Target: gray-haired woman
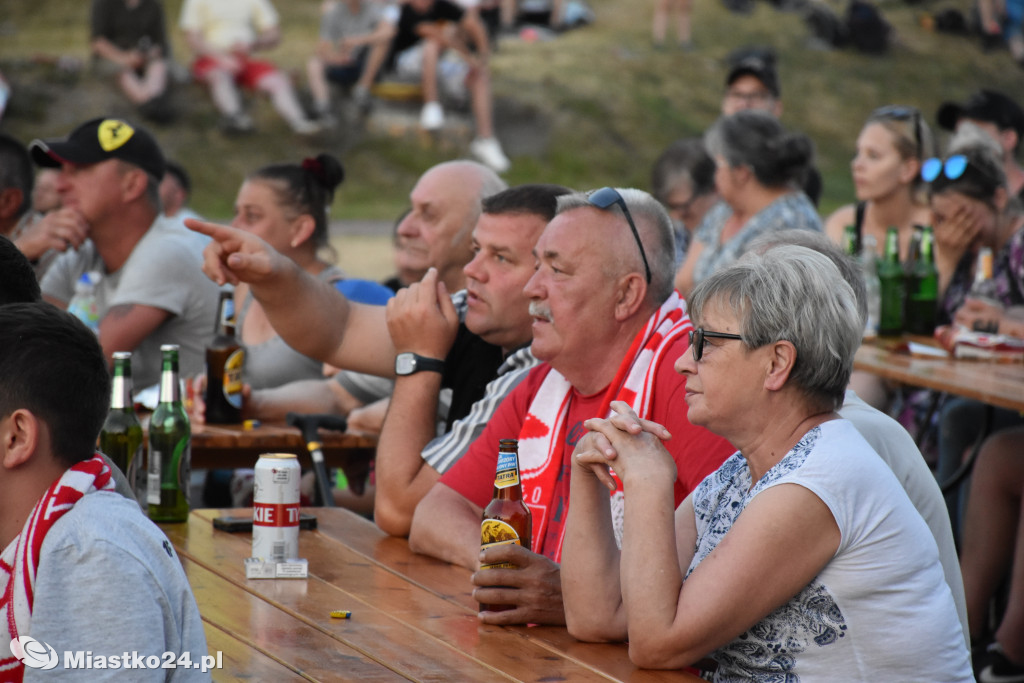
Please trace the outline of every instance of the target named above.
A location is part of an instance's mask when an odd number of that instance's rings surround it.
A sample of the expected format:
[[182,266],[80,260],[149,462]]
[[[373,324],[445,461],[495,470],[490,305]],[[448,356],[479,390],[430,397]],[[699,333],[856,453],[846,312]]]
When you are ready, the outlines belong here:
[[[719,663],[714,680],[889,680],[972,681],[970,659],[951,593],[944,579],[935,542],[894,475],[850,423],[837,416],[862,332],[853,293],[829,259],[802,246],[779,246],[760,256],[752,255],[712,275],[695,289],[688,303],[697,330],[675,368],[687,376],[686,399],[689,420],[729,439],[739,449],[673,512],[671,484],[675,467],[659,441],[670,437],[660,425],[640,420],[623,405],[609,420],[588,420],[589,432],[575,449],[562,568],[563,595],[569,631],[584,640],[628,639],[631,659],[640,666],[658,668],[687,667],[709,655]],[[610,464],[622,482],[627,499],[621,552],[610,533],[605,488]]]
[[774,116],[758,110],[745,110],[721,118],[705,133],[704,140],[706,150],[716,162],[715,185],[721,201],[709,210],[696,230],[685,259],[676,276],[676,286],[685,297],[695,285],[717,270],[735,261],[745,251],[748,241],[765,232],[790,228],[822,230],[821,220],[812,202],[800,188],[813,159],[813,145],[805,135],[786,131]]

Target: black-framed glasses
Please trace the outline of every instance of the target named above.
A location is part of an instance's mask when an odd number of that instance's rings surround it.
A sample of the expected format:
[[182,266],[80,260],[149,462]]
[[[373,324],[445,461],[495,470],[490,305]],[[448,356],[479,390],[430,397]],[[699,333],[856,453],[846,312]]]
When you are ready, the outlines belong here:
[[742,336],[737,334],[708,331],[701,327],[699,327],[694,331],[689,332],[689,342],[693,354],[694,360],[698,362],[702,359],[704,348],[705,340],[709,338],[728,339],[743,340]]
[[921,112],[916,108],[907,106],[895,105],[888,105],[877,109],[870,115],[869,119],[879,119],[883,118],[906,121],[910,121],[914,132],[916,151],[916,158],[921,159],[923,155],[923,147],[921,131]]
[[588,195],[589,203],[599,209],[606,210],[616,203],[620,206],[632,232],[639,249],[644,265],[647,284],[651,284],[651,273],[645,251],[636,226],[626,203],[619,192],[613,187],[605,187],[594,191]]
[[969,159],[964,155],[958,154],[951,156],[944,160],[936,157],[927,159],[922,165],[921,170],[921,176],[926,182],[931,182],[938,178],[941,172],[948,180],[956,180],[963,176],[969,164]]

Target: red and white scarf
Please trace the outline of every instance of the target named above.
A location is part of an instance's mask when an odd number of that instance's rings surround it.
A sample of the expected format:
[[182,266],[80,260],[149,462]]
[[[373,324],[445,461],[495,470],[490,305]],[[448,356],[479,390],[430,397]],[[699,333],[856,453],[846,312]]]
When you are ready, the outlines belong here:
[[[541,514],[534,514],[532,533],[532,548],[540,548],[541,541],[546,537],[556,482],[564,457],[564,449],[572,386],[560,373],[551,368],[531,402],[519,435],[519,459],[524,488],[531,492],[525,496],[529,505]],[[683,300],[675,290],[662,306],[648,320],[644,327],[635,337],[600,405],[598,415],[610,415],[610,403],[614,400],[625,401],[642,418],[648,418],[651,410],[654,380],[666,352],[680,337],[693,329]],[[612,495],[612,513],[617,539],[621,538],[623,500],[621,483]],[[562,535],[555,550],[545,549],[545,554],[557,561],[561,556]]]
[[111,471],[100,455],[94,455],[91,459],[78,463],[67,470],[37,502],[20,534],[0,554],[0,622],[3,626],[0,630],[0,675],[6,681],[22,681],[24,666],[11,650],[11,641],[29,630],[34,600],[35,580],[42,546],[46,535],[56,522],[87,494],[100,490],[115,490]]

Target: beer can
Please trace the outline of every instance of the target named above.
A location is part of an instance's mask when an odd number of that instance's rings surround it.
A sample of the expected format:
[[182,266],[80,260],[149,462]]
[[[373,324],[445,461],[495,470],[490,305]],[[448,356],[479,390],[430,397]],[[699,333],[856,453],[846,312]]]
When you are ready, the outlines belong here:
[[254,483],[253,538],[252,557],[266,561],[279,562],[298,557],[298,542],[300,506],[300,468],[297,457],[293,454],[261,454],[255,468]]

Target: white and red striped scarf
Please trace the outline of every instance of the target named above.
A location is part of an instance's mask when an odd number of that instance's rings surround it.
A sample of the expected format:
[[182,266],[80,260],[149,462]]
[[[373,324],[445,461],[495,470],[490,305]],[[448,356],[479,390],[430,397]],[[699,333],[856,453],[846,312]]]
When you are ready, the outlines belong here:
[[[565,433],[572,390],[570,382],[552,368],[542,382],[530,405],[519,435],[519,460],[526,501],[534,510],[531,547],[537,549],[546,536],[557,478],[564,458]],[[666,352],[680,337],[693,329],[683,300],[675,290],[662,306],[648,320],[644,327],[635,337],[600,405],[598,415],[610,415],[610,403],[614,400],[625,401],[642,418],[649,418],[653,394],[653,383]],[[620,482],[612,497],[612,513],[617,539],[621,539],[623,512],[622,488]],[[556,561],[560,561],[562,538],[560,534],[557,549],[545,549],[544,554]]]
[[115,490],[111,471],[100,455],[94,455],[91,459],[78,463],[67,470],[46,492],[35,505],[21,533],[4,549],[0,559],[0,621],[6,629],[0,631],[0,675],[6,681],[22,681],[25,667],[10,649],[11,641],[29,630],[34,600],[35,579],[43,543],[47,534],[56,522],[87,494],[100,490]]

